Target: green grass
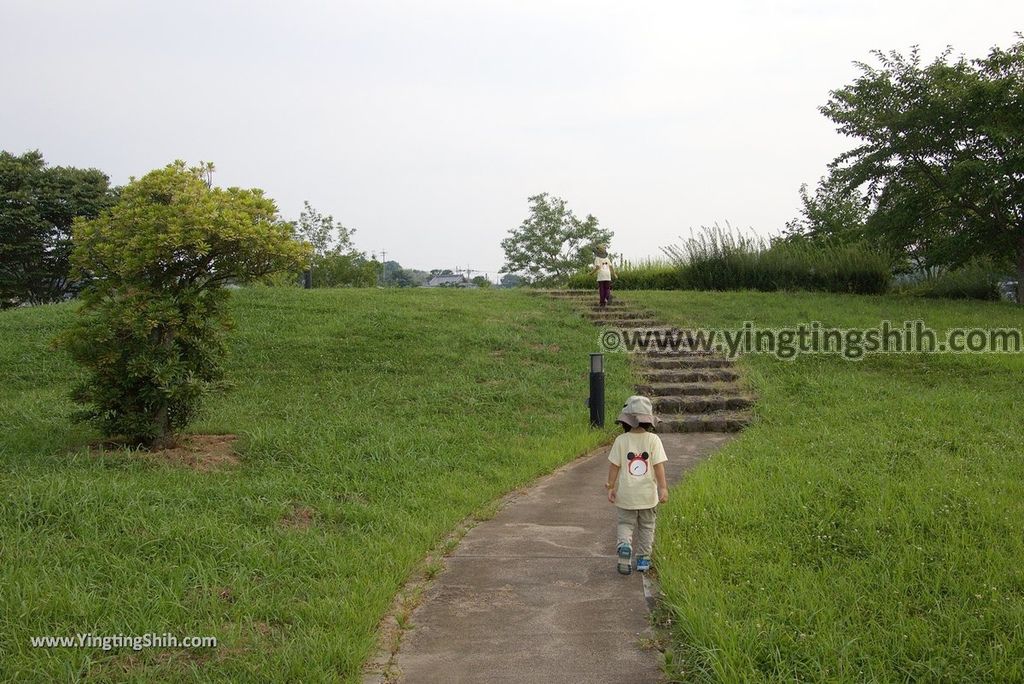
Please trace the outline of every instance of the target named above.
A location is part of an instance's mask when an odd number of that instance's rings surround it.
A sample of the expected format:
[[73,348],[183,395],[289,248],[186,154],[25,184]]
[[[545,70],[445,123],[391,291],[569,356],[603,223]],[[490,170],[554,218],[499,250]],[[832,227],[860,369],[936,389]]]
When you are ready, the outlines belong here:
[[[672,667],[680,678],[710,681],[1024,681],[1024,360],[1024,356],[893,355],[850,361],[838,357],[804,356],[790,362],[751,354],[740,362],[759,395],[756,424],[689,475],[660,514],[656,555],[663,588],[673,614]],[[921,319],[937,330],[955,326],[1024,327],[1024,310],[1008,304],[928,301],[909,297],[808,294],[646,292],[623,294],[621,299],[640,302],[675,323],[705,327],[738,327],[748,319],[765,328],[814,321],[837,327],[876,326],[881,319]]]
[[[48,349],[48,341],[75,315],[71,304],[0,313],[0,571],[0,680],[295,681],[356,680],[362,663],[374,648],[375,628],[397,590],[430,548],[465,516],[607,439],[610,432],[589,431],[586,422],[586,355],[597,343],[594,329],[563,304],[508,291],[252,289],[236,292],[229,373],[236,389],[214,401],[195,431],[240,434],[241,466],[204,474],[179,466],[159,465],[124,452],[99,457],[82,448],[96,435],[70,423],[68,393],[75,371],[63,356]],[[31,635],[71,635],[88,632],[100,635],[158,633],[218,636],[219,647],[205,651],[30,649]],[[624,365],[609,363],[609,397],[628,394]],[[312,510],[312,524],[306,528],[281,524],[298,506]]]

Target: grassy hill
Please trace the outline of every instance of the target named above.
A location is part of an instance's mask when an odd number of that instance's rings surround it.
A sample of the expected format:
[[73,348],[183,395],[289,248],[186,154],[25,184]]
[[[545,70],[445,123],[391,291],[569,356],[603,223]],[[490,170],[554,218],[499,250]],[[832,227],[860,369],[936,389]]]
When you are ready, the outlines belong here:
[[[741,366],[760,395],[756,424],[688,477],[659,516],[657,560],[663,586],[674,613],[673,667],[680,678],[719,681],[1023,681],[1024,672],[1024,355],[910,355],[870,356],[858,362],[834,356],[802,356],[789,362],[755,354],[741,358]],[[794,293],[641,292],[621,295],[682,326],[739,329],[746,320],[765,328],[821,321],[825,327],[876,327],[881,320],[922,320],[937,331],[959,326],[1024,328],[1024,310],[1008,304]]]
[[[597,342],[593,328],[562,305],[516,292],[252,289],[236,293],[229,373],[235,390],[213,402],[195,432],[237,434],[241,463],[204,471],[122,452],[101,455],[84,448],[96,435],[69,422],[68,386],[76,370],[47,343],[74,316],[71,304],[0,313],[0,580],[0,680],[210,680],[237,681],[354,679],[374,645],[375,628],[398,588],[427,551],[461,520],[497,497],[556,467],[604,440],[608,433],[588,430],[585,406],[587,356]],[[29,637],[163,633],[219,637],[216,650],[31,649]],[[609,398],[628,394],[624,363],[609,362]]]
[[[395,592],[426,552],[461,520],[497,497],[583,452],[609,436],[585,427],[586,355],[598,342],[594,328],[560,304],[513,291],[313,291],[254,289],[237,292],[229,372],[236,388],[213,402],[195,432],[239,434],[240,462],[205,471],[123,452],[97,453],[86,448],[96,435],[70,422],[67,395],[75,369],[47,343],[74,313],[70,304],[0,313],[0,679],[215,680],[354,680],[374,644],[375,628]],[[656,561],[674,615],[671,666],[679,677],[721,681],[1022,680],[1024,607],[1024,356],[910,355],[849,359],[807,355],[788,362],[749,354],[740,363],[759,395],[756,424],[687,478],[660,515]],[[920,318],[939,331],[953,326],[1024,327],[1024,312],[1010,305],[815,294],[633,292],[620,295],[684,327],[738,328],[748,319],[765,328],[817,321],[845,329]],[[218,636],[219,647],[205,650],[31,649],[32,635],[165,633]],[[622,356],[609,356],[609,406],[630,391]]]

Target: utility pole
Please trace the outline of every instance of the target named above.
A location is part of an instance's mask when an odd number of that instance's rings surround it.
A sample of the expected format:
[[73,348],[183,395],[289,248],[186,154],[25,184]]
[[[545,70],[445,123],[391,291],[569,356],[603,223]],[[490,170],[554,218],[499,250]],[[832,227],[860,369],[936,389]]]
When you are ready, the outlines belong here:
[[382,285],[386,287],[387,277],[387,271],[386,273],[387,266],[386,255],[386,251],[382,250],[381,252],[382,272]]

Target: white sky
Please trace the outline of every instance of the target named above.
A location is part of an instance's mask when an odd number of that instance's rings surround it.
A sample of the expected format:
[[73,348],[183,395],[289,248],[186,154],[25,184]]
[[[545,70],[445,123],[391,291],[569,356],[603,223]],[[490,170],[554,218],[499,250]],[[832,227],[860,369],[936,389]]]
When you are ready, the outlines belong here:
[[336,2],[284,1],[0,0],[0,148],[16,153],[40,148],[49,163],[100,168],[119,184],[178,158],[216,162],[218,184],[262,187],[289,219],[297,217],[304,199],[356,230],[355,245],[415,268],[474,268],[494,275],[503,262],[499,241],[527,215],[527,196],[544,191],[564,197],[578,214],[592,213],[615,232],[612,250],[633,259],[651,256],[692,228],[718,221],[769,235],[797,213],[799,184],[817,182],[829,160],[850,145],[815,108],[855,76],[853,60],[867,60],[871,49],[907,49],[916,42],[929,59],[948,44],[972,57],[1014,42],[1014,31],[1024,29],[1024,6],[1017,0],[871,0],[691,3],[585,0],[459,0]]

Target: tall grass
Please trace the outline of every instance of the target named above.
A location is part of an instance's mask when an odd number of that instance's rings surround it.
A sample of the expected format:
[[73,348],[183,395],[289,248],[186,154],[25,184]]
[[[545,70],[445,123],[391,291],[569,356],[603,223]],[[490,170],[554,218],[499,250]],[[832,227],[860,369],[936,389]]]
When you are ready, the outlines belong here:
[[[664,258],[633,262],[625,261],[616,266],[615,289],[624,290],[757,290],[761,291],[800,290],[877,294],[888,290],[891,276],[891,261],[885,254],[861,244],[843,245],[770,240],[754,235],[747,235],[717,225],[704,228],[679,244],[663,247]],[[572,276],[567,285],[571,288],[589,288],[594,286],[594,276],[586,270]]]
[[[688,285],[684,277],[684,271],[673,263],[663,258],[649,258],[637,261],[623,260],[615,264],[615,277],[614,285],[615,289],[632,290],[670,290],[687,289]],[[570,277],[566,287],[573,289],[586,289],[594,287],[595,283],[594,275],[588,271],[582,271]]]
[[861,244],[840,245],[765,239],[759,236],[743,234],[717,225],[706,227],[680,244],[664,247],[665,254],[685,273],[684,279],[692,290],[728,290],[749,289],[762,291],[801,290],[877,294],[887,291],[891,275],[891,261],[885,254]]

